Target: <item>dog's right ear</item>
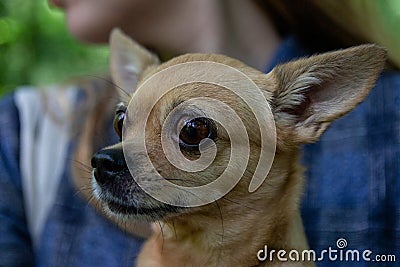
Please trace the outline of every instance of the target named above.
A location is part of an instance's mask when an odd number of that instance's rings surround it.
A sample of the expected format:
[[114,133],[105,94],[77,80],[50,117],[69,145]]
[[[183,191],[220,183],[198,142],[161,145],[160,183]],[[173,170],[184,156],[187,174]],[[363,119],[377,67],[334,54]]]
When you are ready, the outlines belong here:
[[373,86],[379,74],[383,69],[386,57],[386,50],[376,45],[363,45],[360,46],[305,58],[275,67],[271,73],[276,88],[273,92],[273,106],[276,125],[284,142],[297,144],[315,142],[330,124],[334,120],[349,112],[358,104],[363,101]]
[[[149,66],[159,64],[159,60],[158,57],[139,44],[133,41],[130,37],[126,35],[120,30],[117,28],[112,30],[110,38],[110,63],[111,75],[114,83],[125,92],[129,94],[133,93],[137,83],[138,75]],[[121,95],[122,99],[126,98],[126,95]]]

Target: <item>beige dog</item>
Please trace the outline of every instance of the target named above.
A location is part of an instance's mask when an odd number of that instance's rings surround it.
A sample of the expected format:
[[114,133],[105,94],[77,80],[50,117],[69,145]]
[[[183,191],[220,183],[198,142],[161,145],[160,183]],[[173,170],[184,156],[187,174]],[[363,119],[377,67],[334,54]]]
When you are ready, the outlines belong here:
[[[130,93],[123,96],[123,103],[118,106],[114,125],[119,136],[123,133],[122,123],[135,124],[137,117],[125,112],[131,96],[138,93],[134,88],[139,88],[152,75],[180,63],[205,61],[221,63],[234,68],[247,75],[260,88],[272,111],[276,128],[276,149],[273,163],[266,179],[256,191],[249,193],[248,187],[260,156],[260,130],[254,115],[244,101],[228,89],[212,84],[198,83],[184,84],[165,94],[151,110],[146,126],[146,136],[147,152],[158,173],[175,184],[188,187],[207,184],[215,180],[227,166],[230,155],[230,142],[226,132],[220,124],[204,117],[184,121],[178,140],[181,152],[187,159],[194,160],[199,158],[199,142],[205,138],[213,139],[218,149],[214,162],[206,169],[198,172],[185,172],[172,165],[164,155],[160,138],[164,120],[173,109],[188,100],[198,97],[207,97],[219,100],[230,106],[242,120],[248,133],[250,152],[250,159],[242,178],[228,194],[210,204],[191,208],[179,207],[158,201],[143,191],[136,181],[154,181],[155,175],[145,163],[141,151],[128,151],[129,155],[137,165],[130,172],[125,160],[121,143],[106,148],[95,154],[92,160],[94,193],[102,202],[106,210],[114,216],[135,220],[145,220],[153,222],[154,233],[145,244],[138,258],[138,266],[259,266],[314,265],[311,261],[287,262],[280,261],[275,254],[261,262],[256,254],[267,245],[270,250],[296,250],[300,252],[308,248],[299,211],[299,204],[304,181],[302,167],[298,164],[301,144],[315,142],[333,121],[350,111],[366,97],[376,80],[384,65],[386,53],[383,49],[374,45],[365,45],[302,59],[275,67],[270,73],[264,74],[238,61],[222,55],[200,54],[187,54],[161,64],[155,56],[115,29],[111,38],[111,62],[112,76],[116,84]],[[140,110],[145,109],[152,95],[138,101],[136,116],[140,116]],[[184,112],[198,112],[199,107],[187,105]],[[162,189],[155,186],[149,189],[155,192]],[[185,116],[178,112],[171,116]],[[224,73],[220,73],[218,77],[224,77]],[[182,199],[182,204],[190,199]],[[135,138],[135,133],[128,133]]]

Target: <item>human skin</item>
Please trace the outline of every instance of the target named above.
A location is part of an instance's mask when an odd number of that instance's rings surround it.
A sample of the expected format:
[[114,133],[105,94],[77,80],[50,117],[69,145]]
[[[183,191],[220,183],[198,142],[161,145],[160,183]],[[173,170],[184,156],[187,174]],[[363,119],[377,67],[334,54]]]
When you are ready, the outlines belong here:
[[119,27],[134,39],[162,54],[176,55],[189,52],[218,53],[227,55],[238,59],[260,70],[264,70],[279,44],[280,38],[266,14],[256,6],[253,1],[245,0],[171,0],[167,1],[149,0],[49,0],[50,4],[65,10],[68,28],[71,34],[80,41],[92,43],[108,43],[109,32],[115,27]]

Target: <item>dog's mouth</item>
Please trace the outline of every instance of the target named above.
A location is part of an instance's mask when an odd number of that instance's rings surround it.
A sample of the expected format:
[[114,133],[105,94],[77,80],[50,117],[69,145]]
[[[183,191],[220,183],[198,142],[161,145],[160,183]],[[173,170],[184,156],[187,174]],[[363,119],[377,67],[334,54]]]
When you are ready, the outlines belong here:
[[165,212],[165,209],[162,207],[154,207],[150,208],[146,207],[141,207],[137,205],[127,205],[118,203],[114,201],[106,201],[105,203],[107,207],[108,207],[110,211],[116,214],[125,215],[142,215],[157,214]]
[[152,221],[161,219],[179,214],[185,209],[183,208],[177,207],[165,204],[160,204],[159,206],[151,207],[142,206],[138,205],[134,205],[122,204],[113,200],[104,200],[103,198],[102,203],[107,207],[110,212],[116,215],[130,217],[138,217],[136,218],[144,217]]
[[[132,218],[130,217],[144,218],[151,221],[158,220],[168,217],[175,216],[181,213],[186,208],[171,205],[163,203],[149,197],[138,187],[135,189],[126,190],[127,187],[132,186],[130,183],[124,184],[106,184],[102,185],[98,184],[96,177],[95,168],[92,173],[92,187],[94,195],[102,204],[106,210],[112,215],[127,217]],[[127,195],[130,194],[130,197]]]

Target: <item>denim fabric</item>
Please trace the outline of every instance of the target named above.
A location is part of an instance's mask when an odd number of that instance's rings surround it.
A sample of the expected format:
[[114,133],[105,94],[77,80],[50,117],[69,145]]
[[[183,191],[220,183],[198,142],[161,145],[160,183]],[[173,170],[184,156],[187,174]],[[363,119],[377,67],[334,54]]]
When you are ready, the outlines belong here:
[[141,239],[136,239],[126,234],[110,222],[100,215],[86,202],[78,196],[76,191],[70,182],[70,168],[68,168],[61,182],[56,202],[48,217],[40,242],[40,246],[36,253],[36,260],[37,266],[133,266],[137,254],[140,248],[142,241]]
[[24,206],[22,192],[21,178],[19,168],[19,126],[18,111],[14,104],[12,96],[7,96],[1,100],[0,105],[0,266],[33,266],[33,251],[31,245],[30,235],[28,229],[25,216]]
[[[304,153],[304,163],[308,169],[308,181],[302,205],[302,214],[311,247],[321,250],[331,246],[336,247],[336,240],[340,238],[346,238],[349,248],[362,250],[369,249],[376,254],[395,254],[398,262],[400,261],[400,74],[391,72],[387,72],[382,74],[377,83],[366,100],[353,111],[343,118],[332,124],[318,143],[305,146]],[[338,267],[337,262],[331,264]],[[364,263],[356,266],[364,266]]]
[[[307,181],[302,203],[302,216],[310,247],[318,252],[329,248],[338,249],[335,242],[340,238],[346,239],[348,249],[357,249],[361,251],[368,249],[374,253],[370,256],[378,254],[395,254],[398,263],[400,259],[400,73],[387,71],[381,74],[375,86],[365,101],[344,117],[334,122],[317,143],[304,146],[303,157],[303,163],[307,168]],[[280,48],[268,71],[277,64],[312,53],[303,48],[295,38],[289,38]],[[369,262],[333,262],[327,260],[322,263],[318,263],[319,266],[372,266]],[[396,264],[382,263],[374,263],[378,266],[396,266]]]
[[[56,200],[46,221],[38,247],[33,248],[31,242],[25,215],[23,200],[19,162],[19,116],[12,96],[7,96],[0,101],[0,267],[19,266],[115,266],[133,266],[137,254],[143,241],[142,239],[131,237],[100,215],[88,204],[80,198],[70,182],[71,175],[68,161],[59,186]],[[70,145],[68,159],[72,159],[73,144]]]

